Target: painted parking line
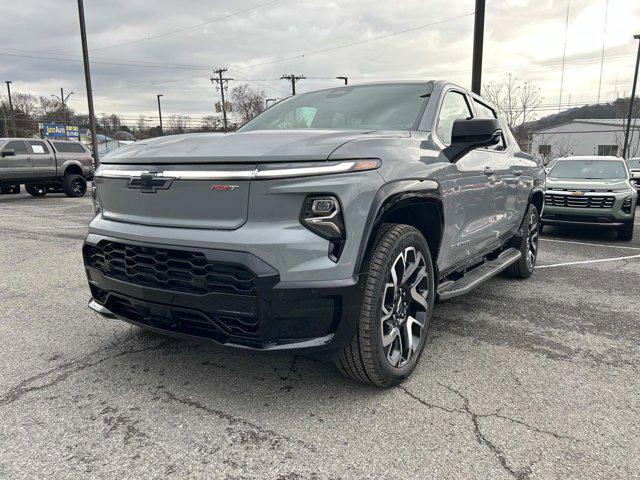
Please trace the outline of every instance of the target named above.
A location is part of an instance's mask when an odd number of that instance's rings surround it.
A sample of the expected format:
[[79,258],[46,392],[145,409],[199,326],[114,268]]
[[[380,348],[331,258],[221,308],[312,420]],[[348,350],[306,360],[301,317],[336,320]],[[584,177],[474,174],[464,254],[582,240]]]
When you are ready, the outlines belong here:
[[559,240],[546,238],[540,238],[540,241],[552,242],[557,243],[563,243],[580,245],[591,246],[595,246],[612,248],[623,249],[636,250],[640,250],[640,247],[625,246],[617,245],[612,245],[596,243],[583,242],[563,240]]
[[579,261],[559,263],[555,264],[543,265],[539,265],[535,267],[536,269],[558,267],[576,265],[589,264],[596,263],[611,262],[631,259],[640,258],[640,254],[636,254],[638,255],[634,255],[619,257],[591,260]]

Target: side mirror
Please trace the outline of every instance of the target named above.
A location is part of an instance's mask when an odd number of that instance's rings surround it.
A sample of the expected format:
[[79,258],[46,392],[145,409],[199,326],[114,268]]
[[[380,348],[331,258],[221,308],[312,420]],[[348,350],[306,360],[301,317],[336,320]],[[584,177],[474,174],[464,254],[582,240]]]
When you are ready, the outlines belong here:
[[444,154],[451,162],[455,162],[464,155],[473,149],[495,145],[500,142],[502,134],[501,126],[497,119],[477,118],[469,119],[458,119],[454,121],[452,132],[452,141],[450,145],[444,149]]
[[8,156],[15,156],[15,154],[16,154],[14,149],[6,149],[1,152],[1,156],[3,157]]

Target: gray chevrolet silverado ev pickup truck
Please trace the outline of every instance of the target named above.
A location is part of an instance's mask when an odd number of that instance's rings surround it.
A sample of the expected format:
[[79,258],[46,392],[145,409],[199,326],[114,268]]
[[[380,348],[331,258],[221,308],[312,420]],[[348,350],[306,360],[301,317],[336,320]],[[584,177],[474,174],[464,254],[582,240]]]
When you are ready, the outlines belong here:
[[79,197],[85,195],[87,188],[87,181],[93,177],[94,168],[90,151],[78,141],[48,140],[21,138],[0,138],[0,185],[2,193],[19,193],[21,184],[25,185],[26,191],[33,196],[43,196],[50,192],[63,191],[68,197]]
[[501,271],[517,279],[531,276],[538,250],[539,216],[543,206],[544,170],[540,162],[521,152],[509,129],[486,100],[451,83],[424,81],[345,86],[298,95],[276,104],[232,134],[199,134],[163,137],[119,149],[103,159],[95,178],[95,215],[82,251],[92,296],[90,308],[108,318],[119,318],[140,327],[168,334],[204,339],[231,346],[263,350],[302,350],[331,358],[346,376],[385,388],[399,383],[412,372],[423,350],[434,303],[464,294]]

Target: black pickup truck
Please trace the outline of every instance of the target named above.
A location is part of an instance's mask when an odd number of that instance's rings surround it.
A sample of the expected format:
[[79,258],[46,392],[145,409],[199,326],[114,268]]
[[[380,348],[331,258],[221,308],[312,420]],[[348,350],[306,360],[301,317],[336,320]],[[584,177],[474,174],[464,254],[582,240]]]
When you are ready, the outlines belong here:
[[50,192],[63,191],[68,197],[81,197],[86,193],[88,180],[92,180],[94,168],[91,152],[79,141],[30,139],[20,138],[0,138],[0,192],[4,194],[9,193],[19,193],[21,184],[25,185],[26,191],[33,196],[42,196]]

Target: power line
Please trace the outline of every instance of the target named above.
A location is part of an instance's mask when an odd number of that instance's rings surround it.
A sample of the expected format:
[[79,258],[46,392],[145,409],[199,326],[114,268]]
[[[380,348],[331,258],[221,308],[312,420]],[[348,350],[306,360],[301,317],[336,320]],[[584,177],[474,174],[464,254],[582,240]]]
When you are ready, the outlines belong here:
[[138,39],[111,45],[96,48],[92,49],[95,51],[130,45],[168,36],[197,28],[206,25],[224,20],[277,2],[281,0],[271,0],[260,4],[219,17],[185,27]]
[[288,57],[260,63],[250,64],[244,67],[245,69],[258,67],[306,57],[319,54],[366,43],[381,39],[390,37],[430,27],[457,20],[469,16],[474,15],[474,12],[465,14],[430,23],[417,26],[361,40],[338,45]]

